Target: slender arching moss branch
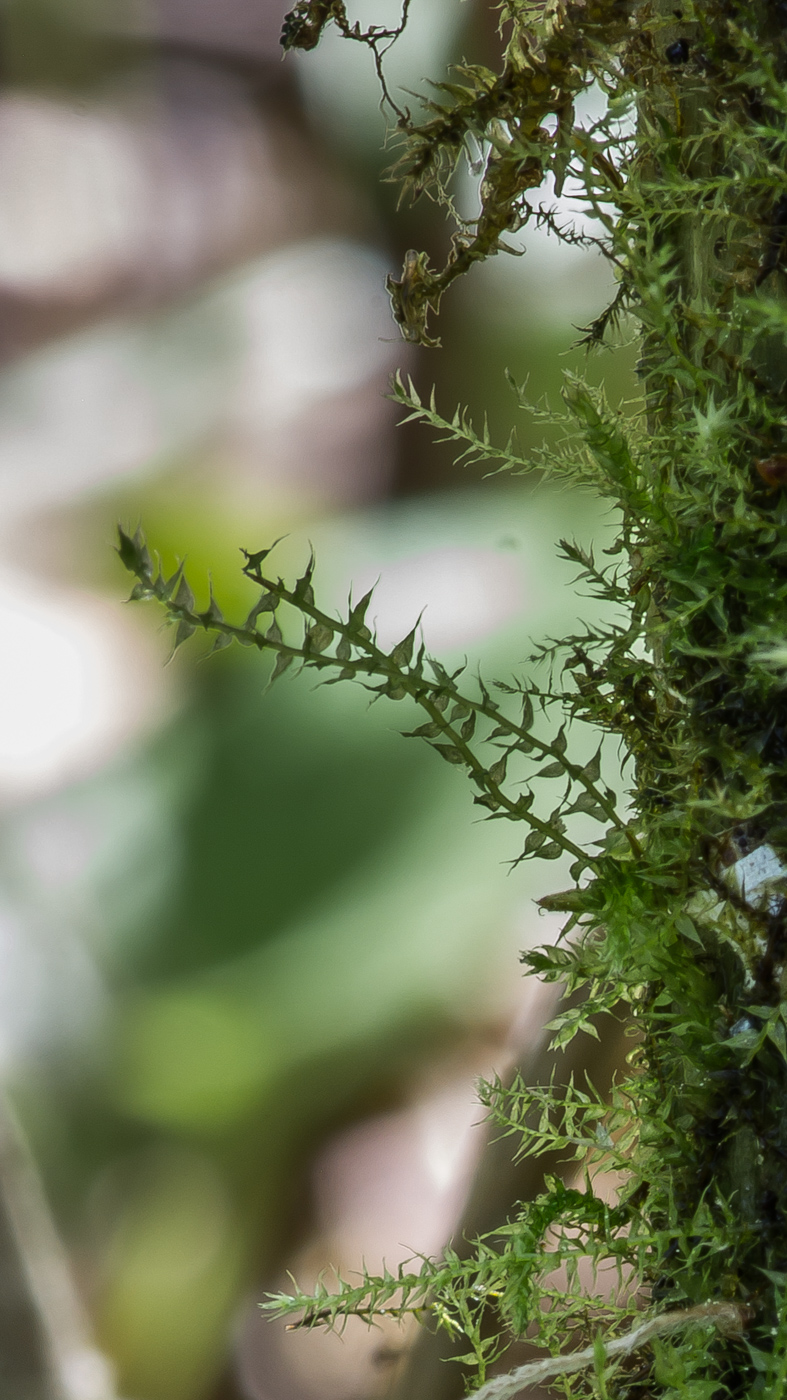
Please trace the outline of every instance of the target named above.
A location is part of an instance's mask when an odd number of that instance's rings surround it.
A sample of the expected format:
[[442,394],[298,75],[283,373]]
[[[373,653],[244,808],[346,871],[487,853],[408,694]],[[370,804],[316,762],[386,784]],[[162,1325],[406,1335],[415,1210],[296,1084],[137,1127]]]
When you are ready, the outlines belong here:
[[[427,332],[428,313],[437,311],[445,290],[473,266],[501,249],[503,234],[524,224],[532,212],[525,199],[526,191],[542,184],[550,168],[559,170],[564,156],[541,125],[551,114],[572,111],[574,98],[586,85],[586,76],[594,51],[624,39],[632,6],[629,0],[568,0],[554,10],[538,43],[522,44],[520,35],[510,44],[503,71],[497,76],[478,70],[475,89],[450,87],[453,100],[447,104],[429,103],[438,115],[422,126],[404,125],[405,152],[391,174],[414,196],[432,188],[445,198],[443,170],[451,174],[470,135],[490,141],[491,149],[481,187],[481,208],[474,235],[455,234],[451,252],[441,271],[431,271],[425,258],[416,261],[408,254],[401,280],[387,279],[394,315],[407,339],[434,346]],[[602,171],[610,190],[618,196],[624,183],[609,158],[597,150],[591,164]],[[571,127],[571,139],[580,140]]]
[[[246,573],[264,590],[276,594],[326,628],[331,628],[365,651],[379,674],[386,675],[400,685],[429,713],[430,717],[455,744],[458,751],[462,753],[472,774],[480,781],[481,774],[486,772],[469,747],[445,719],[424,693],[420,679],[414,680],[395,663],[371,638],[360,640],[341,621],[331,618],[311,602],[295,595],[278,581],[265,577],[259,570],[250,572]],[[561,764],[566,774],[585,788],[608,818],[626,837],[634,854],[641,857],[642,852],[636,836],[620,818],[613,803],[580,766],[571,762],[555,744],[540,739],[529,730],[509,719],[488,696],[482,702],[462,694],[459,700],[473,712],[495,722],[500,729],[521,740],[541,755]],[[488,780],[482,783],[514,815],[519,809],[502,794],[497,784],[490,784]],[[566,851],[577,856],[584,855],[573,843],[566,842]],[[317,665],[330,665],[330,658],[325,658]],[[363,670],[363,663],[356,663],[359,670]],[[527,820],[537,826],[532,816]]]
[[[460,705],[464,712],[484,714],[484,706],[461,695],[453,684],[430,681],[423,675],[423,650],[414,669],[407,669],[396,659],[402,643],[389,656],[375,643],[368,628],[333,619],[316,606],[311,595],[311,562],[304,578],[292,589],[262,573],[257,560],[271,551],[246,556],[245,574],[263,590],[264,611],[274,613],[280,603],[289,604],[314,624],[300,648],[285,642],[275,622],[266,635],[256,629],[257,607],[242,627],[226,622],[212,596],[209,609],[200,613],[180,567],[169,581],[154,575],[152,561],[139,531],[133,538],[121,530],[119,554],[139,580],[131,598],[153,597],[164,605],[172,622],[177,625],[176,646],[200,628],[227,640],[274,653],[285,665],[297,661],[321,671],[336,671],[345,678],[380,677],[392,699],[409,695],[427,714],[434,729],[449,742],[451,753],[465,765],[473,781],[498,809],[514,820],[523,820],[530,828],[590,869],[595,861],[554,822],[543,820],[531,810],[532,797],[509,798],[494,770],[483,763],[464,736],[444,713],[446,702]],[[506,729],[523,744],[558,762],[567,774],[583,782],[583,771],[576,765],[568,765],[560,748],[533,738],[523,727],[506,723]],[[329,656],[325,651],[336,633],[345,641],[345,655]],[[493,704],[485,716],[501,724],[504,717]],[[591,783],[593,799],[610,808],[608,800]],[[363,653],[353,658],[351,647]],[[411,654],[413,632],[408,642]]]
[[[375,1319],[388,1317],[400,1320],[408,1315],[423,1318],[429,1314],[431,1306],[427,1303],[401,1306],[396,1305],[371,1307],[360,1305],[343,1309],[342,1317],[356,1317],[372,1325]],[[285,1324],[285,1331],[299,1331],[330,1322],[333,1315],[330,1308],[308,1310],[299,1320]]]
[[580,766],[572,762],[551,743],[541,740],[505,715],[491,700],[478,701],[463,695],[463,702],[476,713],[495,720],[498,728],[525,741],[543,757],[549,757],[562,765],[567,775],[582,786],[592,796],[613,826],[626,836],[633,854],[639,858],[643,854],[639,841],[629,825],[621,819],[614,804]]
[[[463,757],[473,779],[501,805],[512,818],[524,820],[535,830],[559,844],[565,852],[591,866],[593,862],[584,851],[566,836],[548,823],[542,821],[520,802],[515,802],[508,798],[499,785],[454,728],[446,722],[440,711],[426,695],[413,693],[413,697],[427,712],[434,723],[439,723],[446,737],[450,738],[456,749]],[[464,705],[470,703],[462,696]]]

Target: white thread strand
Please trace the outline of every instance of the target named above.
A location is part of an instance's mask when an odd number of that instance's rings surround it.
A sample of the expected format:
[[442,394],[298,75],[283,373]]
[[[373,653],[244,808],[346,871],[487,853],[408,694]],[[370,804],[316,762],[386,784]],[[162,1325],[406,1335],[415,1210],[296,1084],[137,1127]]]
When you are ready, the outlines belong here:
[[[628,1354],[645,1345],[655,1336],[675,1330],[695,1322],[707,1322],[726,1332],[741,1332],[745,1320],[740,1306],[729,1302],[704,1304],[690,1309],[666,1313],[645,1321],[628,1333],[604,1344],[604,1353],[607,1358]],[[509,1400],[526,1387],[545,1382],[556,1376],[576,1372],[594,1364],[596,1357],[595,1350],[592,1346],[581,1351],[527,1363],[505,1375],[494,1377],[477,1391],[468,1396],[468,1400]]]

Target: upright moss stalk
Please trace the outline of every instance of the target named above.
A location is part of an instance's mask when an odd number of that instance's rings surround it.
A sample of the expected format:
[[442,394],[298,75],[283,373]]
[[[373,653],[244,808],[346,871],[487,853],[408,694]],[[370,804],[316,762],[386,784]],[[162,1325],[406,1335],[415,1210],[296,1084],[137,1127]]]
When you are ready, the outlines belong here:
[[[214,600],[200,612],[181,570],[165,580],[139,535],[120,534],[120,556],[137,578],[132,597],[158,599],[181,640],[204,628],[221,647],[235,641],[274,655],[274,680],[293,662],[421,709],[421,722],[408,730],[466,773],[488,817],[524,823],[523,859],[570,857],[572,888],[540,901],[569,915],[562,941],[523,958],[531,973],[586,992],[553,1022],[555,1045],[564,1045],[602,1012],[628,1017],[636,1035],[628,1076],[606,1102],[588,1084],[559,1095],[521,1083],[481,1087],[489,1112],[525,1155],[558,1150],[577,1161],[578,1185],[553,1180],[464,1259],[451,1252],[421,1266],[273,1299],[267,1306],[303,1327],[408,1312],[463,1339],[483,1397],[505,1397],[546,1376],[572,1396],[782,1396],[787,1386],[787,508],[787,321],[782,264],[787,221],[787,6],[783,0],[553,0],[503,0],[501,71],[465,64],[429,99],[424,122],[393,108],[401,152],[395,173],[411,196],[426,191],[451,206],[451,178],[460,160],[484,154],[478,219],[457,226],[447,264],[437,271],[415,250],[390,285],[395,316],[408,340],[434,345],[429,322],[452,281],[533,220],[576,242],[536,192],[546,178],[578,180],[619,283],[613,303],[584,333],[588,350],[605,344],[621,321],[640,324],[642,404],[633,415],[614,411],[578,377],[565,380],[561,442],[522,460],[513,441],[499,449],[460,411],[448,421],[399,380],[393,392],[408,414],[456,440],[462,455],[517,471],[538,468],[603,493],[618,510],[618,542],[602,564],[570,541],[560,546],[606,609],[603,621],[541,652],[546,679],[472,683],[426,656],[416,628],[388,654],[367,626],[368,594],[337,620],[315,604],[311,563],[292,587],[270,573],[266,549],[247,554],[245,571],[261,595],[244,623],[227,623]],[[285,24],[285,45],[312,48],[328,22],[374,50],[379,69],[394,32],[355,26],[340,0],[300,0]],[[544,1372],[500,1377],[507,1348],[526,1333],[551,1359]],[[576,122],[574,98],[593,82],[607,95],[606,115],[591,125]],[[598,1169],[612,1167],[626,1175],[615,1206],[593,1190]],[[592,726],[598,741],[590,762],[572,757],[572,727]],[[615,1267],[621,1287],[614,1298],[588,1284],[588,1268]],[[278,620],[296,615],[306,624],[302,641]],[[628,790],[612,780],[621,746]]]

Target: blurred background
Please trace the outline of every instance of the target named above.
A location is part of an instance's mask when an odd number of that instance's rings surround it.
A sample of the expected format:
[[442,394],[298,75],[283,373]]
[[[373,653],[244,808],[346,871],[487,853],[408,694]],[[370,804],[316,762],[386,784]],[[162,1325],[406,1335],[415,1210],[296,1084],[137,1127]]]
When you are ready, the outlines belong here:
[[[545,432],[515,407],[503,371],[557,404],[561,372],[583,361],[572,341],[610,296],[610,274],[595,256],[526,230],[524,257],[498,257],[445,299],[440,351],[415,350],[399,341],[383,286],[410,245],[444,257],[449,231],[429,203],[397,210],[370,54],[329,34],[312,55],[280,57],[283,0],[1,0],[0,179],[0,1039],[0,1391],[14,1400],[357,1400],[378,1395],[461,1393],[459,1369],[440,1366],[406,1329],[293,1334],[262,1320],[257,1304],[266,1289],[398,1262],[497,1219],[529,1185],[486,1157],[474,1080],[519,1064],[542,1070],[551,993],[521,981],[517,950],[555,937],[560,925],[537,913],[532,897],[566,883],[561,867],[507,869],[520,837],[502,823],[478,823],[462,776],[398,734],[399,713],[356,692],[287,677],[263,700],[265,664],[236,648],[204,664],[188,647],[166,666],[171,644],[154,612],[122,605],[130,585],[112,551],[115,521],[142,525],[168,567],[186,555],[191,583],[206,596],[208,569],[225,612],[244,609],[239,547],[258,548],[285,534],[277,565],[287,575],[316,547],[318,591],[329,609],[379,581],[373,610],[382,639],[393,643],[422,611],[428,648],[455,665],[466,654],[490,676],[521,672],[532,643],[587,614],[552,546],[562,534],[602,538],[610,523],[589,496],[452,466],[452,452],[398,419],[386,387],[398,368],[450,413],[461,401],[503,441],[515,422],[525,450]],[[387,63],[392,87],[417,91],[463,56],[496,62],[496,13],[480,0],[416,0],[409,28]],[[589,365],[615,402],[633,393],[632,355],[627,350]],[[391,22],[396,9],[360,0],[361,22]],[[475,189],[468,173],[458,195],[471,214]]]

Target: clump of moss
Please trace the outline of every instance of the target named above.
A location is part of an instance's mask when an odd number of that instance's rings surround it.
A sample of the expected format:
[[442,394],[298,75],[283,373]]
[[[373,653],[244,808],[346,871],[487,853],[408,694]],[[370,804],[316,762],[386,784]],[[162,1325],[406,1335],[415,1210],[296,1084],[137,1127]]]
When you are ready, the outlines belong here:
[[[430,193],[454,214],[450,185],[460,162],[485,152],[479,216],[457,224],[444,268],[411,250],[400,279],[388,279],[395,316],[408,340],[435,344],[428,322],[452,282],[536,218],[570,241],[578,237],[537,194],[549,176],[558,192],[569,174],[579,185],[619,284],[613,303],[583,334],[589,352],[605,345],[622,319],[639,326],[641,407],[625,420],[579,378],[566,379],[559,445],[523,461],[513,441],[498,449],[461,411],[448,420],[399,381],[394,392],[409,414],[456,441],[461,454],[517,472],[539,468],[606,495],[618,514],[618,543],[602,563],[568,540],[560,546],[604,608],[602,621],[541,652],[545,681],[473,682],[426,656],[416,629],[386,653],[366,623],[369,595],[334,619],[314,603],[313,562],[291,587],[270,574],[266,549],[246,555],[245,570],[261,597],[244,623],[226,623],[215,601],[200,613],[181,569],[167,581],[154,566],[141,535],[121,534],[120,555],[137,580],[132,597],[158,599],[182,642],[199,629],[274,655],[273,680],[294,663],[420,709],[420,723],[409,729],[470,778],[475,800],[492,817],[523,823],[522,860],[571,856],[571,888],[542,902],[569,915],[563,940],[524,958],[532,974],[586,991],[553,1024],[556,1046],[589,1029],[600,1012],[627,1016],[638,1033],[628,1076],[605,1102],[590,1089],[487,1085],[482,1092],[489,1111],[523,1153],[572,1153],[584,1173],[581,1190],[555,1179],[464,1259],[451,1251],[412,1270],[273,1299],[266,1306],[307,1326],[410,1312],[466,1340],[464,1356],[486,1396],[514,1394],[527,1377],[488,1382],[489,1370],[524,1333],[557,1360],[549,1374],[573,1396],[781,1396],[787,1372],[787,709],[785,698],[787,590],[787,308],[782,267],[787,221],[787,11],[777,0],[690,0],[678,10],[660,0],[505,0],[500,9],[503,57],[499,72],[466,63],[436,89],[420,124],[389,99],[401,148],[394,174],[409,197]],[[399,30],[359,29],[340,0],[302,0],[285,22],[284,47],[313,48],[327,23],[372,49],[377,66]],[[593,83],[606,95],[605,116],[587,126],[576,122],[574,99]],[[588,1262],[593,1274],[612,1265],[626,1285],[615,1304],[580,1280]],[[594,1191],[594,1173],[611,1164],[626,1174],[617,1205],[609,1206]],[[598,737],[589,763],[572,758],[572,732],[585,725]],[[626,790],[606,782],[622,747]],[[304,620],[302,641],[279,623],[288,613]],[[585,842],[588,818],[598,825],[598,840]]]

